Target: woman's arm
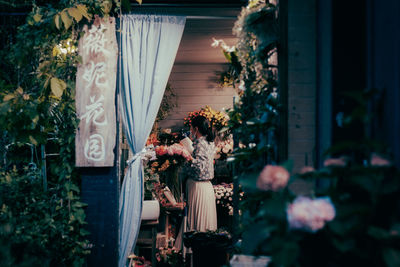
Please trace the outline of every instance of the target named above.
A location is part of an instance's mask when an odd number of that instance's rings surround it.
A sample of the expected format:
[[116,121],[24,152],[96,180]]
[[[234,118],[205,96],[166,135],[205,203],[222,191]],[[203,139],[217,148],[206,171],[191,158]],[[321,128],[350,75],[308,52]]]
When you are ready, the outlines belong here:
[[214,170],[209,170],[210,165],[210,161],[214,159],[210,159],[209,145],[207,141],[203,140],[200,141],[195,143],[194,148],[195,148],[193,154],[193,159],[190,165],[189,172],[189,174],[192,179],[199,180],[208,180],[213,178],[213,174],[209,173]]

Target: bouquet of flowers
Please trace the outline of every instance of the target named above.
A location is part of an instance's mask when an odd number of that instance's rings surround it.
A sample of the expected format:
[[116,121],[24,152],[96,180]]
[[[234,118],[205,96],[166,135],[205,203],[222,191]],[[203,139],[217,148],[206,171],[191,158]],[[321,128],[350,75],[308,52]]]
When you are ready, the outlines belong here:
[[184,125],[190,127],[191,122],[193,118],[200,115],[206,117],[210,122],[212,127],[218,131],[222,130],[222,129],[228,125],[228,115],[220,111],[217,111],[213,109],[209,106],[207,104],[207,106],[197,111],[190,112],[187,117],[184,118]]
[[159,182],[155,182],[154,184],[153,182],[153,186],[155,193],[155,195],[159,202],[162,207],[164,207],[168,206],[168,200],[165,195],[164,193],[164,189],[165,185],[163,185]]
[[152,172],[148,165],[146,164],[144,168],[144,179],[145,199],[148,200],[153,199],[153,197],[156,197],[156,189],[154,185],[160,182],[160,179],[158,173]]
[[227,138],[216,143],[215,149],[216,149],[215,159],[220,159],[222,160],[227,158],[229,154],[233,152],[234,144],[232,135],[229,135],[228,138]]
[[178,176],[180,169],[186,161],[190,161],[192,158],[189,152],[180,144],[176,143],[168,146],[166,145],[162,145],[155,148],[156,158],[149,162],[150,170],[151,173],[157,173],[160,177],[160,181],[165,184],[170,188],[173,195],[174,195],[175,199],[179,200],[181,195],[180,181]]
[[180,165],[187,161],[191,160],[191,154],[181,145],[176,143],[170,146],[161,145],[155,148],[156,158],[150,164],[152,172],[163,172],[175,165]]
[[[215,185],[213,186],[216,199],[216,204],[221,207],[224,208],[228,209],[228,214],[232,216],[233,214],[233,185],[232,183],[226,184],[228,183],[220,183],[222,184]],[[243,196],[244,192],[240,192],[239,195],[239,199],[240,201]]]
[[147,146],[151,145],[155,146],[159,145],[160,141],[158,139],[158,134],[156,132],[152,132],[154,133],[151,133],[147,140],[146,144]]
[[158,262],[158,266],[168,266],[175,267],[184,266],[184,264],[182,252],[173,247],[167,246],[169,247],[161,247],[159,248],[157,253],[156,254],[156,258]]

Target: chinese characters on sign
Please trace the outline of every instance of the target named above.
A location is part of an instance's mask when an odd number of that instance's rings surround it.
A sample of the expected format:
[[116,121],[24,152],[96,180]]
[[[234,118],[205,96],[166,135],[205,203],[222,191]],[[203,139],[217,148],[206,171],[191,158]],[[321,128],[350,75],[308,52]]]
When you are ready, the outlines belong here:
[[93,167],[97,166],[102,167],[113,166],[114,160],[114,155],[113,151],[115,144],[116,127],[115,110],[115,97],[118,51],[115,33],[115,18],[101,19],[97,17],[89,30],[87,26],[84,27],[85,35],[80,39],[79,46],[79,53],[82,58],[82,64],[78,67],[76,87],[76,102],[77,112],[80,122],[76,137],[76,166],[81,167]]

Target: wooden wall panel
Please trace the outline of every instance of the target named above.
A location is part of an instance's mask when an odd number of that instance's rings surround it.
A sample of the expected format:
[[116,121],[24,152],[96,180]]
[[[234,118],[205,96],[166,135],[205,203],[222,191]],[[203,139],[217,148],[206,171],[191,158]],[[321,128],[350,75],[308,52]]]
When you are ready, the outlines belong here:
[[235,44],[237,39],[232,33],[232,29],[234,25],[235,19],[188,19],[186,23],[182,39],[170,77],[169,82],[177,95],[178,107],[173,110],[168,118],[160,123],[160,127],[165,128],[181,129],[183,125],[183,119],[192,111],[197,110],[208,105],[217,110],[227,109],[232,107],[233,97],[236,91],[232,88],[221,88],[218,84],[218,80],[221,72],[225,71],[229,66],[222,52],[221,48],[212,48],[213,39],[223,39],[227,45],[231,46]]
[[207,105],[211,106],[214,110],[220,110],[227,109],[232,107],[233,97],[235,94],[235,89],[228,87],[221,88],[217,82],[218,76],[217,71],[220,72],[227,68],[227,64],[223,63],[217,64],[179,64],[175,65],[172,71],[169,82],[177,96],[178,106],[173,110],[168,118],[160,123],[160,127],[165,128],[172,128],[179,130],[183,125],[183,120],[190,111],[197,110]]

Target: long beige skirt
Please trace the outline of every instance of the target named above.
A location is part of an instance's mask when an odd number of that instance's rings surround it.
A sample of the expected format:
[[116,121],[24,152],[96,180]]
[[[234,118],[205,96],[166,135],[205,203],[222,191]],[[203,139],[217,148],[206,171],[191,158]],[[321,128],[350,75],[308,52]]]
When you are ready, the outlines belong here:
[[188,194],[187,198],[188,202],[188,220],[187,231],[198,231],[217,230],[217,222],[216,201],[213,187],[210,181],[196,181],[188,178],[187,183],[187,190]]

